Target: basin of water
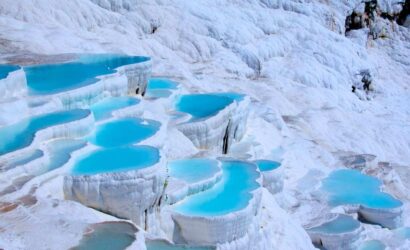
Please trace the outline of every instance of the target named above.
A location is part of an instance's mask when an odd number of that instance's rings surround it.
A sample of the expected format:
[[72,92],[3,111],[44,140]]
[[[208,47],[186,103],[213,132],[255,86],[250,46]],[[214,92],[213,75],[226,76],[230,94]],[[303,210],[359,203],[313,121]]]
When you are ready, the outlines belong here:
[[409,239],[410,241],[410,227],[401,227],[403,228],[399,228],[395,230],[394,229],[394,233],[398,236],[403,239]]
[[26,74],[28,88],[31,94],[36,94],[40,95],[47,94],[53,94],[73,89],[92,84],[98,81],[97,76],[114,73],[117,68],[126,65],[140,63],[150,59],[147,57],[119,55],[101,54],[97,54],[93,55],[81,55],[78,59],[68,62],[63,63],[28,66],[23,68]]
[[360,245],[359,250],[382,250],[386,249],[386,247],[381,241],[377,240],[369,240],[364,242]]
[[0,65],[0,80],[6,78],[9,74],[10,73],[19,69],[20,69],[20,67],[15,65]]
[[234,101],[230,98],[225,96],[221,96],[212,94],[191,94],[187,95],[184,95],[180,97],[176,104],[176,109],[181,112],[187,113],[191,115],[193,119],[197,119],[209,117],[214,115],[232,103]]
[[178,89],[177,88],[178,84],[177,83],[167,79],[161,78],[151,78],[148,83],[146,94],[147,97],[156,97],[154,98],[168,97],[172,94],[172,90]]
[[168,163],[169,175],[189,183],[193,183],[213,177],[220,169],[218,161],[209,159],[196,158],[194,159],[188,159],[172,161]]
[[402,206],[402,202],[396,199],[387,193],[381,192],[380,187],[382,183],[376,178],[363,174],[357,170],[347,169],[343,169],[341,170],[337,170],[331,173],[328,177],[323,180],[321,189],[327,193],[329,197],[329,203],[334,206],[346,204],[359,204],[371,208],[379,208],[383,209],[396,208]]
[[62,166],[69,161],[71,154],[72,153],[77,150],[83,148],[86,144],[86,142],[82,140],[66,139],[59,139],[51,142],[48,146],[50,154],[50,157],[48,167],[48,171],[58,168]]
[[219,216],[243,209],[247,206],[252,196],[252,192],[260,186],[257,180],[259,176],[256,165],[250,163],[239,161],[223,161],[222,166],[223,176],[221,180],[210,189],[188,197],[175,205],[175,211],[182,214],[192,216]]
[[150,120],[145,120],[138,118],[122,118],[116,120],[105,123],[98,126],[93,134],[90,138],[90,142],[98,146],[105,147],[115,147],[127,145],[137,143],[154,135],[158,131],[160,127],[160,123],[156,121]]
[[217,248],[213,247],[199,247],[191,246],[177,245],[173,245],[163,241],[159,240],[154,240],[156,241],[147,241],[146,244],[147,250],[214,250]]
[[130,246],[136,239],[135,234],[137,230],[134,226],[128,223],[122,222],[109,222],[103,223],[94,224],[88,228],[89,232],[86,233],[81,240],[78,246],[71,248],[71,250],[123,250]]
[[104,149],[98,149],[87,154],[77,160],[73,168],[72,173],[75,175],[90,175],[102,173],[107,173],[127,171],[140,169],[151,166],[159,161],[160,157],[158,149],[148,146],[128,146],[126,147],[120,147]]
[[137,105],[140,101],[139,99],[131,97],[109,97],[111,98],[106,98],[101,101],[91,105],[90,109],[92,112],[96,121],[101,120],[111,117],[112,111],[135,105]]
[[360,222],[359,222],[350,216],[346,215],[340,214],[332,220],[327,222],[319,226],[308,229],[308,231],[313,232],[328,234],[338,234],[350,232],[354,231],[360,227]]
[[270,171],[276,169],[281,166],[281,163],[275,161],[267,160],[257,160],[253,162],[258,166],[259,170],[263,172],[264,171]]
[[36,149],[31,151],[26,154],[19,156],[14,159],[13,159],[5,164],[4,165],[0,164],[0,172],[3,171],[10,169],[26,164],[43,156],[44,155],[43,151],[39,150],[40,149]]
[[8,153],[25,147],[30,145],[34,138],[35,133],[39,131],[48,127],[54,126],[70,122],[84,118],[90,114],[90,111],[86,110],[78,109],[73,110],[63,111],[50,113],[33,117],[27,118],[17,123],[7,126],[0,128],[0,155]]

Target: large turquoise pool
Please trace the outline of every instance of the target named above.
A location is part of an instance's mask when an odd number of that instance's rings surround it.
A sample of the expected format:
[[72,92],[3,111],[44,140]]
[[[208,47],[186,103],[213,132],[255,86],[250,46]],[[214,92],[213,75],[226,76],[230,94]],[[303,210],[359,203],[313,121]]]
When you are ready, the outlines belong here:
[[218,161],[209,159],[196,158],[194,159],[190,159],[178,160],[170,162],[168,164],[169,175],[189,183],[193,183],[213,177],[220,170]]
[[0,80],[6,78],[8,75],[10,73],[19,69],[20,69],[20,67],[15,65],[0,65]]
[[102,119],[109,118],[114,110],[116,110],[130,106],[137,105],[140,101],[139,99],[132,97],[108,97],[110,98],[106,98],[99,102],[95,104],[93,104],[90,108],[94,116],[97,121]]
[[341,214],[336,217],[336,218],[321,225],[313,228],[308,229],[308,231],[313,232],[329,234],[338,234],[350,232],[354,231],[360,227],[360,222],[359,222],[350,216]]
[[58,125],[70,122],[84,118],[90,114],[90,110],[74,109],[76,110],[63,111],[50,113],[42,115],[31,117],[23,120],[15,124],[0,128],[0,155],[4,154],[20,149],[29,145],[33,140],[34,136],[36,132],[49,127]]
[[256,165],[250,163],[239,161],[224,161],[222,164],[223,175],[222,180],[217,183],[214,187],[205,191],[188,197],[179,203],[176,204],[175,211],[182,214],[193,216],[219,216],[243,209],[247,206],[252,196],[251,192],[259,187],[257,180],[259,176]]
[[90,142],[96,145],[103,147],[115,147],[122,146],[139,142],[152,136],[159,130],[161,124],[159,122],[151,120],[145,120],[138,118],[123,118],[105,123],[98,126],[93,134],[90,138]]
[[73,61],[64,63],[29,66],[23,68],[25,72],[30,93],[42,95],[43,94],[52,94],[77,88],[97,82],[97,76],[114,73],[116,68],[121,66],[143,62],[150,59],[147,57],[119,55],[96,54],[94,55],[84,55]]
[[279,168],[281,165],[281,163],[275,161],[267,160],[257,160],[253,162],[258,166],[260,171],[264,172],[265,171],[270,171]]
[[132,244],[135,240],[135,234],[137,231],[134,226],[128,223],[120,222],[112,222],[108,223],[101,223],[92,225],[89,232],[83,236],[78,246],[71,248],[71,250],[124,250]]
[[148,146],[129,146],[127,147],[120,147],[104,149],[99,149],[89,153],[77,160],[72,171],[73,175],[90,175],[102,173],[119,172],[141,169],[153,165],[158,162],[160,157],[158,149]]
[[330,204],[334,206],[346,204],[359,204],[371,208],[379,208],[384,209],[400,207],[403,203],[390,195],[380,191],[381,182],[378,179],[364,174],[356,170],[346,169],[342,170],[337,170],[333,172],[326,178],[322,182],[321,190],[325,191],[328,195]]

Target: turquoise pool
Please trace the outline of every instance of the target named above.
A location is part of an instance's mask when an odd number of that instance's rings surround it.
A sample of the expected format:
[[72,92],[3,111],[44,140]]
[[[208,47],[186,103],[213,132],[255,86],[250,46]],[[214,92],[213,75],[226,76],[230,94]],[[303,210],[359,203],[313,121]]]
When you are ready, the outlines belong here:
[[139,99],[131,97],[108,97],[110,98],[106,98],[99,102],[91,106],[90,109],[92,112],[94,116],[95,120],[99,121],[110,117],[113,111],[116,110],[135,105],[137,105],[140,101]]
[[214,250],[217,248],[213,247],[198,247],[190,246],[176,245],[172,245],[160,240],[157,240],[153,241],[147,241],[146,244],[147,250]]
[[267,160],[257,160],[253,162],[258,166],[259,170],[263,172],[264,171],[270,171],[279,168],[281,165],[281,163],[275,161]]
[[47,94],[53,94],[73,89],[92,84],[98,81],[96,77],[102,75],[114,73],[116,68],[121,66],[143,62],[150,59],[147,57],[119,55],[103,54],[96,54],[94,55],[82,55],[76,60],[64,63],[29,66],[23,68],[26,74],[27,84],[31,93],[40,95]]
[[350,216],[346,215],[340,214],[333,220],[327,222],[319,226],[312,228],[308,229],[308,231],[313,232],[329,234],[338,234],[350,232],[354,231],[360,227],[360,222],[359,222]]
[[240,161],[224,161],[222,164],[223,175],[222,180],[217,183],[214,187],[205,191],[188,197],[175,205],[175,211],[179,213],[191,216],[219,216],[228,214],[245,208],[252,197],[251,192],[259,187],[257,180],[259,174],[254,164]]
[[90,228],[92,231],[84,235],[80,242],[78,246],[71,248],[71,250],[124,250],[132,244],[135,240],[135,234],[137,231],[135,227],[128,223],[120,222],[112,222],[106,223],[93,224]]
[[381,241],[377,240],[369,240],[364,242],[360,245],[359,250],[382,250],[386,249],[386,247]]
[[15,65],[0,65],[0,80],[6,78],[7,78],[8,74],[19,69],[20,69],[20,67]]
[[120,147],[104,149],[99,149],[89,153],[77,160],[73,168],[72,173],[75,175],[90,175],[102,173],[107,173],[127,171],[140,169],[151,166],[158,162],[160,157],[158,149],[148,146],[129,146],[127,147]]
[[210,93],[213,95],[221,96],[230,98],[231,99],[235,101],[239,102],[243,100],[245,96],[246,95],[234,92],[223,92],[221,93]]
[[66,139],[60,139],[53,141],[48,145],[50,152],[50,161],[48,165],[48,171],[49,171],[53,170],[62,166],[69,161],[71,153],[86,146],[86,142],[82,140]]
[[76,110],[63,111],[50,113],[42,115],[31,117],[23,120],[15,124],[0,128],[0,155],[12,152],[30,145],[34,138],[35,133],[39,131],[48,127],[54,126],[70,122],[84,118],[90,114],[90,110],[74,109]]
[[139,142],[152,136],[159,130],[161,124],[159,122],[151,120],[145,120],[138,118],[123,118],[105,123],[98,126],[93,134],[90,138],[90,142],[96,145],[103,147],[115,147],[122,146]]
[[399,237],[405,239],[409,239],[410,241],[410,227],[401,227],[403,228],[399,228],[395,230],[394,229],[395,234],[399,236]]
[[380,191],[381,182],[376,178],[363,174],[356,170],[344,169],[342,170],[337,170],[333,172],[326,178],[322,182],[321,190],[325,191],[328,195],[330,204],[334,206],[345,204],[359,204],[371,208],[379,208],[384,209],[400,207],[403,203],[388,194]]
[[197,159],[189,159],[179,160],[173,161],[168,163],[169,175],[189,183],[193,183],[213,177],[220,170],[218,161],[209,159],[195,158]]
[[178,89],[177,88],[178,84],[168,79],[162,78],[151,78],[148,83],[146,94],[147,97],[161,98],[162,97],[168,97],[172,94],[172,90]]
[[43,151],[39,150],[40,149],[37,149],[33,150],[12,160],[1,166],[0,164],[0,171],[4,171],[10,169],[26,164],[43,156],[44,155]]
[[188,95],[184,95],[180,97],[176,104],[176,110],[186,113],[190,114],[193,118],[193,119],[197,119],[209,117],[214,115],[232,103],[234,101],[230,98],[225,96],[221,96],[212,94],[192,94]]

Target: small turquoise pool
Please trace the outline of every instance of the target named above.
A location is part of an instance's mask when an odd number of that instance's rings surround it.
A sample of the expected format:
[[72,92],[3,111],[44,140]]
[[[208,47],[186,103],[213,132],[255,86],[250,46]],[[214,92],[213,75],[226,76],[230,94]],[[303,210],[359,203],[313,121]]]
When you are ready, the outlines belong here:
[[160,240],[157,240],[153,241],[147,241],[146,244],[147,250],[214,250],[217,248],[213,247],[198,247],[190,246],[176,245],[172,245]]
[[138,231],[135,227],[128,223],[120,222],[112,222],[108,223],[102,223],[94,224],[88,229],[92,232],[87,232],[83,237],[80,242],[78,246],[71,248],[71,250],[124,250],[128,247],[132,245],[136,238],[134,234]]
[[173,90],[177,89],[178,83],[172,81],[168,79],[162,78],[151,78],[148,82],[148,84],[146,94],[147,97],[161,98],[165,98],[168,97],[172,94],[172,90]]
[[230,105],[233,101],[230,97],[216,95],[210,94],[191,94],[189,95],[184,95],[180,97],[176,104],[176,108],[178,111],[190,114],[194,118],[192,119],[197,119],[204,118],[215,115],[221,110]]
[[356,170],[345,169],[341,170],[337,170],[331,173],[327,178],[323,180],[321,190],[325,191],[329,196],[329,203],[334,206],[346,204],[359,204],[371,208],[377,208],[386,209],[400,207],[403,203],[388,194],[380,191],[381,182],[376,178],[363,174]]
[[24,155],[22,155],[1,166],[0,164],[0,172],[3,171],[10,169],[26,164],[43,156],[44,155],[43,151],[39,150],[40,149],[36,149],[32,151],[31,151]]
[[109,97],[111,98],[106,98],[99,102],[91,106],[90,109],[92,112],[96,121],[104,119],[111,117],[112,111],[135,105],[137,105],[140,101],[139,99],[131,97]]
[[245,96],[246,95],[234,92],[224,92],[220,93],[211,93],[211,94],[224,97],[227,97],[235,101],[239,102],[243,100]]
[[76,110],[63,111],[50,113],[38,116],[31,117],[23,120],[15,124],[0,128],[0,155],[8,153],[25,147],[30,145],[34,138],[36,132],[49,127],[58,125],[70,122],[84,118],[90,114],[90,110],[74,109]]
[[258,166],[259,170],[263,172],[264,171],[270,171],[279,168],[281,165],[281,163],[275,161],[267,160],[257,160],[253,162]]
[[69,161],[71,153],[86,146],[86,142],[82,140],[66,139],[60,139],[58,140],[52,141],[48,147],[49,147],[50,155],[50,160],[48,166],[48,171],[50,171],[58,168],[62,166]]
[[360,227],[360,222],[359,222],[350,216],[341,214],[336,217],[336,218],[321,225],[313,228],[308,229],[308,231],[313,232],[329,234],[338,234],[350,232],[354,231]]
[[141,169],[153,165],[159,161],[160,155],[158,149],[148,146],[129,146],[127,147],[120,147],[96,150],[88,154],[77,160],[72,171],[73,175],[90,175],[102,173],[107,173],[127,171]]
[[31,93],[40,95],[47,94],[53,94],[73,89],[92,84],[98,81],[97,76],[114,73],[116,68],[126,65],[140,63],[150,59],[147,57],[119,55],[103,54],[97,54],[93,55],[82,55],[76,60],[64,63],[29,66],[23,68],[26,74],[27,84]]
[[137,143],[154,135],[159,129],[161,124],[159,122],[151,120],[145,120],[137,118],[123,118],[105,123],[98,126],[93,134],[90,138],[90,142],[96,145],[103,147],[116,147],[131,144]]
[[399,236],[400,238],[405,239],[409,239],[410,241],[410,227],[401,227],[403,228],[399,228],[395,230],[394,229],[395,234]]
[[8,77],[9,73],[10,73],[19,69],[20,69],[20,67],[15,65],[0,65],[0,80]]
[[360,245],[359,250],[382,250],[386,249],[386,247],[381,241],[377,240],[369,240],[364,242]]
[[189,159],[179,160],[173,161],[168,163],[169,175],[189,183],[193,183],[213,177],[220,170],[218,161],[209,159],[195,158],[197,159]]
[[257,172],[256,165],[240,161],[224,161],[222,164],[223,176],[221,181],[220,181],[212,188],[197,194],[188,197],[175,206],[175,211],[182,214],[193,216],[219,216],[243,209],[247,206],[249,201],[252,197],[251,192],[259,187],[257,180],[259,173]]

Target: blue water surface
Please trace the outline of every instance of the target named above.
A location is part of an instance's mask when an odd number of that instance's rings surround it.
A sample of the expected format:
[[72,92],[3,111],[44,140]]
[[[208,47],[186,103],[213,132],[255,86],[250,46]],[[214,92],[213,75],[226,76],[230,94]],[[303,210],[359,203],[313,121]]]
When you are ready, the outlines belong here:
[[124,250],[132,244],[135,240],[135,233],[138,231],[132,225],[128,223],[118,222],[112,222],[108,223],[104,223],[94,224],[91,228],[91,233],[84,235],[80,242],[78,246],[72,248],[69,250]]
[[103,99],[103,100],[92,105],[91,105],[90,109],[92,112],[94,116],[95,120],[99,121],[100,120],[111,117],[112,112],[115,110],[121,109],[130,106],[137,105],[140,101],[139,99],[132,97],[110,97]]
[[20,67],[15,65],[0,65],[0,80],[6,78],[9,74],[10,73],[19,69],[20,69]]
[[27,118],[17,123],[7,126],[0,128],[0,155],[8,153],[22,148],[30,145],[34,138],[35,133],[39,131],[48,127],[54,126],[70,122],[84,118],[90,114],[90,110],[74,109],[76,110],[63,111],[50,113],[33,117]]
[[94,144],[103,147],[115,147],[122,146],[139,142],[152,136],[159,130],[161,124],[159,122],[152,120],[145,120],[138,118],[132,118],[123,118],[114,120],[100,125],[96,128],[92,136],[91,134],[90,141]]
[[77,160],[72,171],[73,175],[90,175],[102,173],[107,173],[127,171],[140,169],[151,166],[158,162],[160,157],[158,149],[150,146],[130,146],[126,147],[120,147],[104,149],[99,149],[89,153]]
[[326,178],[322,181],[322,185],[321,189],[329,194],[329,201],[331,205],[336,206],[346,204],[359,204],[371,208],[379,208],[384,209],[400,207],[403,203],[390,195],[380,191],[381,182],[378,179],[364,174],[356,170],[349,169],[335,170]]
[[52,141],[49,145],[50,156],[49,163],[46,170],[50,171],[58,168],[62,166],[69,161],[70,157],[71,157],[71,153],[86,146],[86,141],[82,140],[68,139],[57,139],[59,140]]
[[176,245],[172,245],[160,240],[157,240],[153,241],[147,241],[146,244],[147,250],[214,250],[217,248],[213,247],[200,247],[190,246]]
[[216,114],[223,109],[232,103],[234,100],[228,97],[210,94],[190,94],[188,95],[184,95],[180,97],[176,104],[176,109],[181,112],[188,113],[195,119],[205,118]]
[[281,166],[281,163],[275,161],[267,160],[257,160],[253,162],[258,166],[259,170],[263,172],[264,171],[270,171],[276,169]]
[[359,228],[360,226],[360,222],[359,222],[350,216],[341,214],[336,217],[336,218],[321,225],[313,228],[308,229],[308,231],[315,232],[330,234],[338,234],[342,233],[351,232]]
[[197,194],[188,197],[175,206],[175,211],[182,214],[193,216],[216,216],[225,215],[229,213],[243,209],[247,206],[249,201],[252,197],[251,192],[259,187],[257,180],[259,173],[257,172],[256,165],[240,161],[224,161],[222,164],[223,176],[221,181],[220,181],[212,188]]
[[114,73],[116,68],[121,66],[143,62],[149,60],[149,57],[134,56],[103,54],[97,54],[93,55],[84,55],[73,61],[63,63],[28,66],[23,68],[26,74],[28,88],[31,94],[36,94],[40,95],[47,94],[53,94],[73,89],[92,84],[98,81],[97,76]]
[[386,247],[381,241],[377,240],[369,240],[364,242],[360,245],[359,250],[382,250],[386,249]]
[[193,183],[210,178],[216,174],[220,170],[219,165],[218,167],[219,162],[215,160],[199,158],[195,158],[193,159],[188,159],[172,161],[168,163],[169,175],[176,178],[180,179],[189,183]]

